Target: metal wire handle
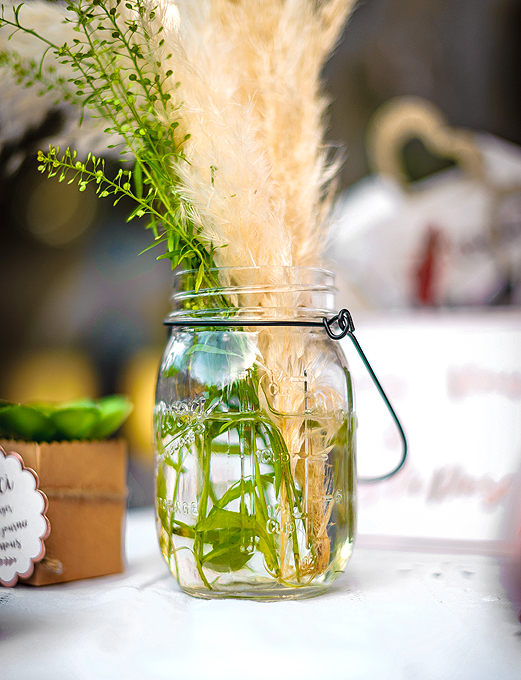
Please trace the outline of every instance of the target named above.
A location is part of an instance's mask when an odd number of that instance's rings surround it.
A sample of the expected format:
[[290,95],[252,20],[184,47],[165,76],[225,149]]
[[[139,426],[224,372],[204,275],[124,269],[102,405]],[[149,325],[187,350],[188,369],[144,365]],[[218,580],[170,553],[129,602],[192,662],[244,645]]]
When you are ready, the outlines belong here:
[[[402,456],[397,466],[387,474],[374,477],[362,477],[357,480],[361,483],[373,483],[383,481],[393,476],[402,468],[406,461],[407,455],[408,445],[406,436],[400,421],[393,408],[386,394],[354,334],[355,326],[350,312],[346,309],[342,309],[339,313],[330,319],[323,317],[323,325],[330,338],[334,340],[339,340],[348,336],[354,345],[380,395],[385,403],[391,415],[396,426],[402,442]],[[335,332],[332,328],[335,324],[339,327],[339,332]]]
[[[354,334],[355,326],[350,312],[346,309],[342,309],[338,314],[328,320],[325,316],[321,321],[287,320],[276,320],[268,319],[250,320],[233,318],[223,319],[177,319],[168,318],[164,320],[164,324],[170,326],[203,327],[225,327],[230,326],[234,327],[251,326],[286,326],[309,327],[324,327],[329,337],[334,340],[339,340],[345,337],[349,336],[372,379],[380,395],[384,401],[395,423],[402,442],[402,456],[397,466],[387,474],[374,477],[362,477],[357,480],[362,483],[371,483],[383,481],[391,477],[401,469],[406,461],[408,448],[406,436],[399,420],[386,394],[363,351]],[[333,330],[335,324],[339,327],[339,333]]]

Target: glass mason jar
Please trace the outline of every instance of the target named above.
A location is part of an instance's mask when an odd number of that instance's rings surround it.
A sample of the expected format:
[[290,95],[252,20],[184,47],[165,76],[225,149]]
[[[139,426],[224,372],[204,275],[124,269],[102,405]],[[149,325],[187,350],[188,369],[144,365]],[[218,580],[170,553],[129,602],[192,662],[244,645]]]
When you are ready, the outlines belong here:
[[196,270],[177,273],[173,297],[174,309],[164,322],[172,328],[159,370],[154,421],[156,445],[156,512],[160,547],[170,569],[185,593],[204,598],[231,597],[270,600],[313,596],[326,590],[344,569],[353,549],[356,518],[355,414],[351,376],[339,343],[332,341],[320,324],[323,317],[334,313],[334,275],[323,269],[284,267],[211,269],[198,288]]

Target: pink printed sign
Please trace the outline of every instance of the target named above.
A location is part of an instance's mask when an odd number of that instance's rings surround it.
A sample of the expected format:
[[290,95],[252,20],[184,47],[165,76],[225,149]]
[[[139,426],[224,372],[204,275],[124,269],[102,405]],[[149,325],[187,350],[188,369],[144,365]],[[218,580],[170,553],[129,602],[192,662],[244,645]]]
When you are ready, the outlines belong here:
[[43,559],[45,552],[44,541],[50,533],[50,524],[45,514],[48,504],[46,496],[38,488],[38,477],[32,469],[24,467],[22,458],[16,452],[6,453],[0,446],[0,584],[9,587],[14,586],[19,578],[27,578],[32,574],[35,563]]
[[[359,485],[358,536],[372,545],[425,545],[455,547],[496,553],[511,550],[509,537],[516,532],[505,530],[505,523],[511,519],[512,507],[519,507],[518,495],[521,481],[521,315],[517,307],[510,310],[424,310],[415,313],[369,314],[355,316],[356,334],[402,422],[409,440],[409,457],[403,469],[395,476],[379,484]],[[357,436],[358,472],[361,477],[382,474],[395,466],[401,453],[401,444],[392,421],[366,371],[347,340],[342,340],[354,378],[358,424]]]

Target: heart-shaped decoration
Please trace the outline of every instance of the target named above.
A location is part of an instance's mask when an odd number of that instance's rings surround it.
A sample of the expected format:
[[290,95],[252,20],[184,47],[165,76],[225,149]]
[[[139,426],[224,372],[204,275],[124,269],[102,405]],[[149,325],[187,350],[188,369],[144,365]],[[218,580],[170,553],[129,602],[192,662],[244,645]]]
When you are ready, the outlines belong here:
[[404,160],[404,147],[413,140],[421,142],[426,152],[442,163],[449,159],[456,163],[466,175],[483,180],[483,159],[471,132],[467,130],[450,127],[440,110],[431,103],[418,97],[409,96],[391,99],[378,110],[371,122],[367,137],[368,156],[373,169],[380,174],[393,178],[406,189],[410,189],[410,179],[406,170]]

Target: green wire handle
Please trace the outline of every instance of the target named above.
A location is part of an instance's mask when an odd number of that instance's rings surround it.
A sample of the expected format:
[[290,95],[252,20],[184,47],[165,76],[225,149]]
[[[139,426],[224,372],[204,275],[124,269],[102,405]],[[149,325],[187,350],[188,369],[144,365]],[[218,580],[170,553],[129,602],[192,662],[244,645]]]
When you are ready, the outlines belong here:
[[[342,309],[338,314],[330,319],[323,317],[323,324],[330,338],[338,341],[346,336],[350,338],[356,349],[393,419],[396,426],[402,442],[402,456],[397,466],[387,474],[375,477],[362,477],[357,480],[362,483],[373,483],[383,481],[395,475],[404,465],[406,461],[408,448],[407,439],[404,431],[399,419],[394,410],[386,394],[354,334],[355,326],[350,312],[346,309]],[[340,332],[334,332],[331,327],[337,324]]]

